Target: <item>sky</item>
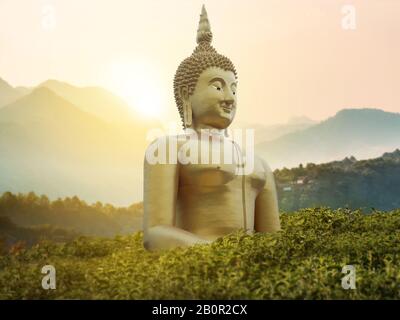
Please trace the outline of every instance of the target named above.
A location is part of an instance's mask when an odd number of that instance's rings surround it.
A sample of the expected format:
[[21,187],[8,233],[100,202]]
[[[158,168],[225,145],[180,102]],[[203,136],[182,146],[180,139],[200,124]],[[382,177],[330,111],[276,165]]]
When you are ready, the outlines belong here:
[[196,33],[202,3],[206,5],[213,35],[213,47],[233,61],[238,72],[238,109],[236,121],[247,123],[270,124],[283,123],[292,117],[305,116],[317,121],[332,116],[342,108],[361,108],[372,107],[400,113],[400,0],[388,0],[191,0],[0,0],[0,77],[14,86],[35,86],[48,79],[55,79],[79,86],[102,86],[125,98],[134,110],[169,121],[179,121],[174,101],[172,85],[175,72],[180,62],[191,54],[195,46]]

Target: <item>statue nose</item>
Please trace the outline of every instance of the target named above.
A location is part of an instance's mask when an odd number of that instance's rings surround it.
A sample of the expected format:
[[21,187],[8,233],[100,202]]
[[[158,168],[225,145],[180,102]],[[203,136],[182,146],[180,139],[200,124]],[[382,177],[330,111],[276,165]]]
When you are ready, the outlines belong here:
[[229,108],[233,108],[233,100],[224,100],[224,101],[223,105]]
[[234,100],[228,99],[223,99],[225,100],[221,101],[221,106],[224,107],[231,108],[231,109],[233,108]]
[[227,89],[225,93],[224,102],[229,105],[230,105],[234,103],[234,96],[232,90],[228,89],[228,91]]
[[225,98],[224,101],[227,105],[229,105],[233,104],[234,100],[231,98]]

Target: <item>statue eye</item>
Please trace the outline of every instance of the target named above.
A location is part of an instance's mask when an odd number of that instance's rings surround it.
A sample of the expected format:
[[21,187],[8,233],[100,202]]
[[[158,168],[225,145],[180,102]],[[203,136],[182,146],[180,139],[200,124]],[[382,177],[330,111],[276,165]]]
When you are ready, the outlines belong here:
[[235,84],[234,83],[231,87],[232,93],[234,95],[236,95],[236,90],[237,88]]
[[221,82],[217,81],[213,83],[213,86],[219,91],[223,90],[222,89],[222,85]]

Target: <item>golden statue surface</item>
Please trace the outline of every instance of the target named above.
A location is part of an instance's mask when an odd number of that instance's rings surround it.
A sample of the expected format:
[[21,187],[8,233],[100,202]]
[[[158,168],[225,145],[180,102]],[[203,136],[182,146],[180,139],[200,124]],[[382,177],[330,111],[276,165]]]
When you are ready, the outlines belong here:
[[[144,247],[149,250],[169,249],[174,247],[208,243],[220,237],[243,228],[248,232],[273,232],[280,229],[280,224],[276,190],[273,173],[265,162],[255,155],[248,156],[251,152],[244,152],[236,142],[227,136],[227,129],[234,119],[237,106],[237,74],[233,63],[226,57],[218,53],[211,45],[212,35],[206,11],[203,5],[197,36],[197,46],[190,57],[184,60],[179,66],[174,79],[174,89],[175,99],[185,131],[183,135],[158,138],[147,149],[144,164]],[[251,163],[250,170],[244,170],[246,165]]]

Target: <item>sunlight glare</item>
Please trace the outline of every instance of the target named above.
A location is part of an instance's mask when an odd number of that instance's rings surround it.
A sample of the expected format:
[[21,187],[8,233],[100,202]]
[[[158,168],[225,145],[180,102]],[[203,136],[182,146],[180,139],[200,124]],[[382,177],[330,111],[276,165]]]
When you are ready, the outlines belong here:
[[111,66],[111,90],[124,99],[133,110],[146,117],[159,118],[163,115],[163,105],[164,104],[162,92],[163,92],[159,73],[149,64],[147,64],[142,61],[139,63],[135,63],[124,61],[113,62]]

